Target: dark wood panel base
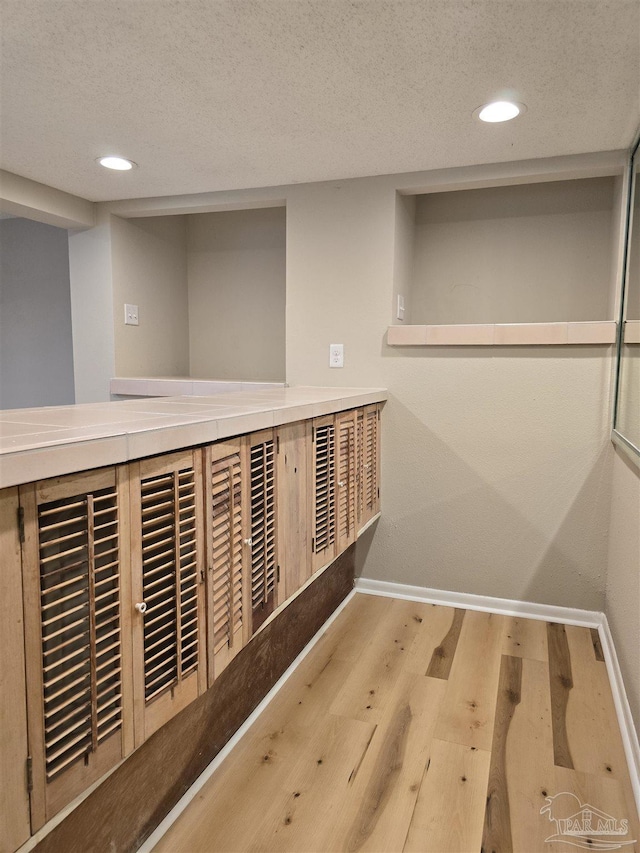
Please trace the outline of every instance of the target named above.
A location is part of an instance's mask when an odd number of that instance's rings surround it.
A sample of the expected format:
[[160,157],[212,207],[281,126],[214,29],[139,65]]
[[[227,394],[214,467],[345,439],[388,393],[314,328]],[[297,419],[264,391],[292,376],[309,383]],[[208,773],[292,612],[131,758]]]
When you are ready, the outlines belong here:
[[353,588],[356,545],[352,545],[318,578],[297,597],[238,654],[210,689],[158,731],[132,755],[117,770],[36,846],[37,853],[106,853],[134,851],[148,836],[233,735],[303,648]]

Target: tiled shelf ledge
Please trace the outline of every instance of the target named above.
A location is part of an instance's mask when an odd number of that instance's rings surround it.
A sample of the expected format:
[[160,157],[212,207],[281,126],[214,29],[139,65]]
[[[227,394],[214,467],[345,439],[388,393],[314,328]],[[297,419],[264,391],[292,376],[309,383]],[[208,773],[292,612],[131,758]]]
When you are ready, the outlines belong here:
[[332,388],[297,386],[233,392],[207,396],[181,395],[156,399],[136,399],[65,406],[0,411],[0,488],[120,463],[220,440],[247,433],[321,416],[387,400],[386,390],[381,388]]
[[577,322],[525,323],[503,324],[416,325],[393,325],[388,327],[387,342],[389,346],[503,346],[526,345],[576,345],[587,344],[610,345],[616,342],[616,323],[611,321]]
[[285,387],[285,383],[276,383],[193,379],[189,377],[115,377],[110,380],[110,394],[119,396],[156,397],[185,395],[204,396],[239,391],[247,392],[281,388]]
[[640,320],[627,320],[624,324],[624,344],[640,344]]

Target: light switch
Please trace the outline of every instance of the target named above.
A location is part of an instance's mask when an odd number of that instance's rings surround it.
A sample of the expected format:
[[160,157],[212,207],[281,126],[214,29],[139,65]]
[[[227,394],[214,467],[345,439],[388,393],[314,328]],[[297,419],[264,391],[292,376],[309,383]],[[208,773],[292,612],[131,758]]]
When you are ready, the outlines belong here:
[[125,314],[125,321],[124,321],[126,325],[139,325],[139,319],[138,306],[131,304],[124,304]]
[[397,298],[397,307],[396,318],[399,320],[404,320],[405,310],[405,305],[404,296],[398,293]]

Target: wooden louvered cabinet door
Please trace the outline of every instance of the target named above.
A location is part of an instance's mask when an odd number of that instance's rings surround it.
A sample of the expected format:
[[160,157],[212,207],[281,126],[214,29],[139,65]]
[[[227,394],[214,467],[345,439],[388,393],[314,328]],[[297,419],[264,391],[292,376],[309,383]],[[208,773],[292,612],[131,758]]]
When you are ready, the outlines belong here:
[[380,405],[374,404],[365,407],[362,411],[362,441],[359,451],[360,468],[359,505],[359,527],[365,526],[380,510]]
[[137,746],[198,696],[206,687],[206,662],[202,487],[201,451],[189,450],[131,463],[131,517],[133,621],[133,656],[135,739]]
[[28,751],[26,698],[21,547],[18,530],[18,487],[0,489],[0,550],[1,560],[0,583],[0,717],[0,851],[14,851],[28,839],[30,832],[30,819],[26,772]]
[[277,427],[278,513],[278,560],[280,578],[278,600],[279,605],[292,596],[304,585],[311,575],[310,489],[311,479],[309,474],[311,445],[311,421],[301,421]]
[[337,553],[336,500],[336,440],[334,415],[317,418],[313,421],[312,452],[312,571],[317,571],[332,561]]
[[337,481],[336,500],[337,540],[338,554],[343,551],[356,539],[357,515],[357,490],[358,468],[357,419],[358,413],[355,409],[337,414],[335,418],[336,446],[336,473]]
[[250,583],[251,635],[255,632],[275,609],[277,592],[277,536],[276,445],[274,431],[269,429],[249,435],[249,473],[250,477],[249,496],[250,531]]
[[248,486],[247,469],[247,444],[244,438],[213,444],[205,449],[204,460],[207,591],[208,682],[209,686],[244,645],[248,631],[247,609],[249,552],[244,540],[248,538],[248,518],[246,508]]
[[23,562],[29,739],[32,767],[31,818],[33,832],[126,755],[133,748],[130,632],[129,511],[126,467],[122,466],[34,483],[19,489],[24,522]]

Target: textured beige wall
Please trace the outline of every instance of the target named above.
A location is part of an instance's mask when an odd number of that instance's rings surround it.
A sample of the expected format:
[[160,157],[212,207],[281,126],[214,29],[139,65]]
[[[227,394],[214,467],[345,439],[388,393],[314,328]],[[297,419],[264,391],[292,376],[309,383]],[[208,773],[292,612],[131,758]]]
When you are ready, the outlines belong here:
[[188,269],[190,348],[190,368],[192,376],[225,380],[285,381],[285,279],[286,211],[284,206],[266,209],[190,215],[188,219]]
[[[604,607],[610,479],[609,405],[612,348],[399,349],[385,347],[395,266],[394,226],[397,202],[393,178],[298,186],[287,195],[287,381],[296,384],[387,386],[390,397],[383,416],[383,516],[371,537],[363,571],[367,577],[488,595],[594,609]],[[333,341],[345,344],[345,369],[328,369],[328,345]]]
[[[126,220],[116,216],[111,216],[111,233],[115,358],[116,376],[189,376],[189,337],[186,238],[186,217],[155,217]],[[138,326],[125,326],[124,321],[124,303],[139,305],[140,322]]]
[[412,323],[492,323],[597,320],[609,319],[610,305],[608,282],[611,274],[613,177],[518,186],[508,186],[417,196],[412,301]]
[[84,403],[105,401],[110,399],[109,382],[115,374],[115,359],[111,235],[110,215],[100,210],[96,227],[86,230],[69,232],[69,265],[74,366],[75,403]]
[[616,426],[619,432],[635,446],[640,448],[640,344],[623,344],[620,374],[619,397]]
[[[397,193],[396,198],[394,246],[393,290],[390,323],[395,324],[411,324],[411,305],[414,256],[416,196],[404,196]],[[404,297],[405,312],[403,321],[397,318],[397,298],[399,294]]]
[[629,462],[621,452],[616,449],[613,460],[613,480],[607,585],[606,590],[606,611],[612,632],[629,700],[636,724],[640,731],[640,469]]

